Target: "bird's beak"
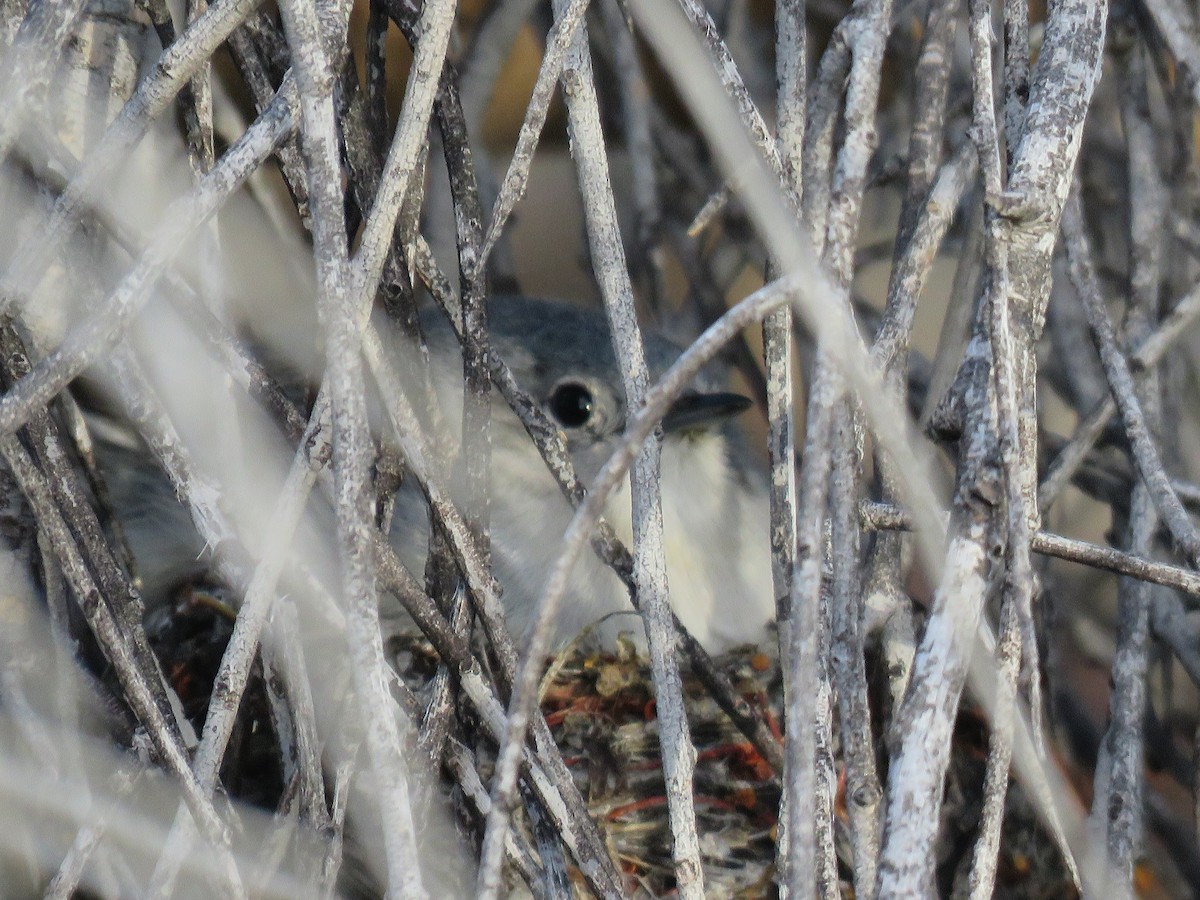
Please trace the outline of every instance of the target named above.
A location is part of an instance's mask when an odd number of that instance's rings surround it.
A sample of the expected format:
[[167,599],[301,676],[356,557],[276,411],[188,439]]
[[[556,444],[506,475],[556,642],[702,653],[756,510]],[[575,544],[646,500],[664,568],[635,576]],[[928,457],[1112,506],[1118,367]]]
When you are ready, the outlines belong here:
[[739,394],[723,393],[693,393],[682,396],[672,405],[662,420],[662,426],[665,432],[675,432],[703,427],[745,411],[753,404],[751,400]]

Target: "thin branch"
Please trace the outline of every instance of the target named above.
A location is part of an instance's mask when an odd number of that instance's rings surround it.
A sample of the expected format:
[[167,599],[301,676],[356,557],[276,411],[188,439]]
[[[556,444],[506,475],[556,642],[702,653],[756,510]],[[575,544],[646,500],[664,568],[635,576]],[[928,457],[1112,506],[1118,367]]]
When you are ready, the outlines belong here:
[[390,709],[375,588],[372,543],[373,502],[369,492],[370,440],[366,412],[354,278],[350,271],[340,183],[340,163],[333,104],[333,70],[322,45],[316,11],[299,1],[283,3],[282,11],[292,52],[300,97],[301,141],[308,172],[321,315],[326,332],[327,374],[333,430],[333,461],[342,598],[347,607],[347,637],[354,660],[352,670],[380,801],[389,877],[389,896],[424,897],[404,760],[395,717],[382,712]]
[[1191,521],[1163,467],[1159,451],[1148,428],[1142,406],[1135,393],[1132,371],[1127,358],[1120,348],[1100,290],[1092,262],[1088,239],[1083,229],[1082,210],[1078,195],[1074,194],[1063,218],[1063,233],[1070,265],[1072,281],[1087,311],[1088,319],[1118,409],[1130,441],[1133,459],[1142,480],[1150,491],[1155,508],[1170,532],[1180,551],[1193,567],[1200,567],[1200,535]]
[[148,300],[152,288],[192,232],[217,211],[291,129],[295,96],[291,82],[284,82],[271,106],[186,196],[174,202],[165,213],[162,227],[118,288],[95,312],[69,334],[60,346],[37,363],[34,368],[0,399],[0,434],[10,435],[87,367],[95,363],[118,340],[125,325]]

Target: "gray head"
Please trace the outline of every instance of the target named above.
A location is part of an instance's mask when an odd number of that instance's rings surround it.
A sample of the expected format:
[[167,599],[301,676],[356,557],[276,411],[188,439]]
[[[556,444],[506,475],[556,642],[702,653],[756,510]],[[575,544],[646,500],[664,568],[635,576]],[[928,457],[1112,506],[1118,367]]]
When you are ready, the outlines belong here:
[[[511,295],[498,295],[489,300],[489,326],[493,346],[507,362],[517,380],[565,432],[576,465],[585,480],[590,480],[607,458],[626,425],[627,405],[621,374],[604,314],[564,303]],[[751,405],[744,396],[716,391],[719,380],[713,372],[700,374],[694,386],[672,409],[662,424],[669,440],[715,432],[723,421]],[[645,352],[651,381],[659,379],[682,352],[679,347],[655,333],[644,332]],[[454,340],[444,328],[431,333],[430,340],[436,350],[450,350],[444,342]]]

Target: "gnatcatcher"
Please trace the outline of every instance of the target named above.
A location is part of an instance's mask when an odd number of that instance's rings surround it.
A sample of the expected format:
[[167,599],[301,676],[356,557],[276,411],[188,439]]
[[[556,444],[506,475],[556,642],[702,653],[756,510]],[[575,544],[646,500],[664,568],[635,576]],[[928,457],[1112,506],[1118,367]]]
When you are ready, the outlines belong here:
[[[728,420],[749,407],[749,399],[720,391],[715,375],[706,374],[671,409],[663,423],[661,485],[669,597],[676,614],[693,635],[712,653],[761,639],[774,611],[769,544],[767,491],[763,469]],[[507,363],[520,385],[564,431],[577,475],[589,486],[616,447],[625,429],[627,404],[606,317],[565,303],[510,295],[489,301],[489,330],[493,347]],[[502,586],[508,624],[518,637],[526,631],[573,512],[515,414],[493,390],[490,521],[495,573]],[[622,631],[643,647],[646,637],[621,580],[590,549],[578,558],[556,624],[556,639],[562,644],[590,626],[589,636],[601,645],[611,646]],[[437,358],[435,387],[446,424],[455,432],[461,420],[462,389],[460,349],[441,317],[426,328],[432,357]],[[416,573],[424,561],[424,513],[415,487],[401,493],[392,542]],[[607,505],[604,515],[627,546],[633,546],[628,478]],[[679,348],[657,334],[645,334],[645,352],[651,380],[659,378],[681,353]]]
[[[774,614],[765,472],[728,421],[751,404],[745,397],[720,391],[716,377],[704,374],[664,418],[661,477],[669,599],[680,620],[711,653],[760,640]],[[564,303],[509,295],[489,301],[489,329],[493,347],[510,367],[517,381],[563,429],[580,480],[589,486],[623,434],[627,410],[622,381],[605,317]],[[489,517],[493,563],[511,630],[519,637],[526,631],[573,512],[515,414],[493,390]],[[140,566],[151,605],[156,592],[203,566],[202,546],[186,513],[168,496],[169,484],[151,487],[146,460],[132,451],[102,442],[101,460],[108,473],[114,506]],[[421,316],[430,349],[436,410],[430,414],[422,384],[408,385],[408,396],[427,426],[434,472],[461,510],[471,503],[446,460],[456,457],[462,407],[462,361],[460,347],[439,312]],[[646,636],[621,580],[588,549],[576,564],[555,627],[556,643],[563,644],[587,629],[591,643],[612,647],[622,631],[643,647]],[[390,540],[403,561],[420,580],[426,556],[428,517],[422,494],[410,478],[397,495]],[[651,378],[656,380],[679,355],[679,348],[658,335],[646,334],[645,351]],[[628,479],[604,510],[608,520],[625,543],[632,541]],[[412,373],[415,348],[393,335],[399,369]]]

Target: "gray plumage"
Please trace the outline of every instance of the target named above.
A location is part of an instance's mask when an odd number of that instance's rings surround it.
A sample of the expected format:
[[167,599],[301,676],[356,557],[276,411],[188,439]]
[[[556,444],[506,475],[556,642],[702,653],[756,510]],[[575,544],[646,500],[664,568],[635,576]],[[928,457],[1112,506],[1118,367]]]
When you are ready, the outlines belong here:
[[[720,383],[715,373],[705,373],[669,419],[662,459],[663,506],[670,600],[683,622],[712,651],[759,639],[773,614],[765,481],[762,472],[726,420],[744,405],[733,395],[712,393]],[[568,304],[502,295],[489,302],[490,339],[523,388],[563,427],[574,464],[584,484],[589,484],[614,449],[624,429],[627,409],[618,366],[604,316]],[[509,625],[518,636],[525,631],[572,512],[515,415],[493,391],[490,519],[495,573],[500,582]],[[109,474],[115,506],[139,562],[149,601],[180,578],[194,576],[204,565],[202,542],[166,482],[138,452],[102,441],[102,461]],[[556,629],[558,642],[568,641],[589,625],[592,641],[610,646],[622,631],[643,645],[644,633],[619,579],[589,551],[576,565]],[[447,432],[452,451],[435,455],[439,475],[457,504],[468,502],[447,460],[454,456],[462,407],[461,356],[456,339],[438,313],[422,316],[430,348],[439,414]],[[421,579],[429,520],[422,495],[411,480],[398,492],[391,539],[402,560]],[[647,366],[656,380],[678,356],[679,349],[658,335],[646,335]],[[605,514],[623,540],[631,542],[628,483],[609,502]],[[410,363],[417,350],[392,334],[397,362]],[[333,527],[327,510],[316,503],[318,528]],[[394,625],[402,618],[385,597],[384,619]],[[408,392],[415,405],[424,394],[415,387]]]
[[[720,386],[719,374],[707,370],[696,379],[694,393],[675,408],[680,427],[668,427],[663,444],[662,479],[669,589],[673,608],[697,638],[712,651],[760,639],[774,612],[769,549],[765,475],[727,419],[742,405],[703,404]],[[604,315],[558,302],[501,295],[488,303],[490,340],[524,389],[563,427],[574,464],[582,481],[589,485],[614,450],[625,428],[627,408],[619,368]],[[518,420],[494,392],[492,428],[491,517],[494,568],[502,585],[509,624],[518,636],[526,630],[572,512]],[[555,631],[560,643],[589,627],[593,641],[611,646],[619,632],[628,632],[637,644],[644,645],[644,633],[618,577],[589,550],[576,565]],[[461,417],[461,357],[453,333],[435,313],[425,320],[432,355],[438,359],[436,389],[445,420],[454,429]],[[415,487],[401,493],[393,543],[416,572],[424,561],[424,506]],[[679,347],[654,333],[646,333],[645,350],[650,377],[656,381],[679,356]],[[564,388],[586,388],[593,408],[587,420],[571,428],[555,405]],[[628,481],[606,508],[606,516],[628,546],[632,541]]]

